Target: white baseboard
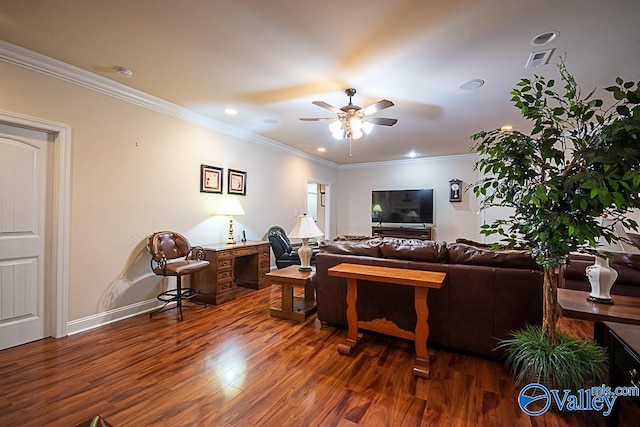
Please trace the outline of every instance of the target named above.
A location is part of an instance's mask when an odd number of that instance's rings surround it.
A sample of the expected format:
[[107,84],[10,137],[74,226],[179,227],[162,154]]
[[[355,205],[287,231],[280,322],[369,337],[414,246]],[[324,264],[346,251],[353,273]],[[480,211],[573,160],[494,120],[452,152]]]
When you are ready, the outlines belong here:
[[158,299],[152,299],[133,304],[83,318],[68,322],[67,325],[67,331],[68,335],[72,335],[131,317],[140,314],[148,312],[159,306]]

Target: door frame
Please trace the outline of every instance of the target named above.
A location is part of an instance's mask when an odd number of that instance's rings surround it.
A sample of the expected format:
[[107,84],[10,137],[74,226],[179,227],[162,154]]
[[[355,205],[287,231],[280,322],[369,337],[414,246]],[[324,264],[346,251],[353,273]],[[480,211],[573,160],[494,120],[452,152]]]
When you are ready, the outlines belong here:
[[319,184],[325,186],[325,220],[323,225],[325,233],[324,239],[330,239],[332,235],[331,228],[331,194],[331,183],[327,181],[309,177],[307,176],[305,184],[305,207],[306,205],[307,189],[309,184]]
[[69,250],[71,151],[71,126],[10,112],[0,110],[0,123],[42,131],[52,135],[54,140],[50,147],[53,151],[53,170],[47,172],[47,180],[53,179],[51,200],[52,204],[51,217],[49,222],[52,226],[51,235],[51,241],[45,251],[49,253],[51,269],[51,292],[52,298],[45,300],[45,305],[49,305],[51,316],[49,320],[51,325],[51,333],[54,338],[59,338],[67,335],[67,301]]

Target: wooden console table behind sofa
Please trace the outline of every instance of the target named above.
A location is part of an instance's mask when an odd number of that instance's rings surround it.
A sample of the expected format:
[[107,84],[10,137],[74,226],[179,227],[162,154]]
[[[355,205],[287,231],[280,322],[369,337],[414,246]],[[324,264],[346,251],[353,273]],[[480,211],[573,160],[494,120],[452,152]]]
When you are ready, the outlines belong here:
[[[427,296],[429,288],[441,288],[447,273],[408,269],[343,263],[328,269],[328,275],[346,278],[347,286],[347,293],[346,297],[348,329],[347,338],[347,344],[341,344],[337,347],[340,353],[349,355],[353,347],[357,344],[359,328],[415,341],[416,360],[413,369],[414,375],[426,378],[430,377],[430,365],[427,347],[427,341],[429,333]],[[365,322],[359,321],[356,309],[357,293],[357,283],[359,279],[371,281],[379,281],[394,284],[414,287],[414,306],[417,317],[415,332],[407,331],[400,328],[392,322],[385,319],[377,319]]]
[[249,241],[244,243],[203,245],[206,254],[206,258],[210,263],[209,267],[205,270],[195,273],[192,277],[191,287],[196,288],[199,292],[196,300],[210,304],[219,304],[235,298],[233,285],[257,289],[265,288],[268,284],[266,276],[270,269],[270,244],[266,241]]

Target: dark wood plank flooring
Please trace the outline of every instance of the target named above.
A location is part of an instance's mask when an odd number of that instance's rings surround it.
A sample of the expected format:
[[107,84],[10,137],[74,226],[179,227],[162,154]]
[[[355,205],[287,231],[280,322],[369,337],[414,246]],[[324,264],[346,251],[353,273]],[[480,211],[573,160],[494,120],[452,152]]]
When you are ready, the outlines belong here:
[[[598,412],[584,415],[548,413],[538,417],[528,417],[518,408],[513,381],[500,363],[445,351],[435,351],[430,380],[413,377],[411,370],[413,359],[412,342],[366,334],[362,344],[353,356],[339,355],[336,345],[345,338],[346,330],[321,326],[314,315],[304,325],[268,316],[270,304],[277,305],[280,290],[267,288],[259,291],[239,289],[236,299],[221,305],[185,310],[185,320],[179,323],[173,310],[150,319],[147,315],[141,315],[62,339],[47,339],[0,352],[0,426],[73,426],[99,414],[115,426],[403,426],[563,426],[568,425],[605,426],[605,420]],[[577,335],[590,336],[593,330],[589,322],[562,320],[562,327]]]

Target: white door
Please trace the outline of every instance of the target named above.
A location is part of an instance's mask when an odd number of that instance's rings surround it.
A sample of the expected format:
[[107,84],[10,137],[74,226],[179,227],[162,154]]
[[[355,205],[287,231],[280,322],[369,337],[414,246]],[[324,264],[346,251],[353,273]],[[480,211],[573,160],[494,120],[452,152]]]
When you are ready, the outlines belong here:
[[45,276],[46,200],[47,153],[48,135],[43,132],[0,124],[0,350],[47,337],[51,335],[51,322],[48,304],[45,304]]

